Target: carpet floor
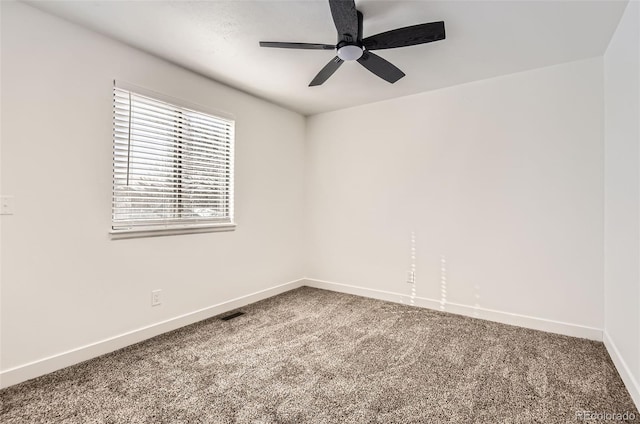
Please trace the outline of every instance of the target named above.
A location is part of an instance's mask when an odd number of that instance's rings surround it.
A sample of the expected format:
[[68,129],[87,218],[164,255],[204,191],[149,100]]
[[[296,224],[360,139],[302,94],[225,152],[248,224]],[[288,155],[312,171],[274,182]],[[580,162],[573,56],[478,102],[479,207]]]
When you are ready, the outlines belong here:
[[[209,319],[103,356],[0,391],[0,423],[448,423],[574,423],[586,420],[576,415],[584,410],[600,414],[631,413],[636,418],[626,422],[640,422],[640,417],[602,343],[521,328],[425,309],[304,287],[243,307],[244,315],[228,321]],[[616,416],[593,416],[587,422],[613,422]]]

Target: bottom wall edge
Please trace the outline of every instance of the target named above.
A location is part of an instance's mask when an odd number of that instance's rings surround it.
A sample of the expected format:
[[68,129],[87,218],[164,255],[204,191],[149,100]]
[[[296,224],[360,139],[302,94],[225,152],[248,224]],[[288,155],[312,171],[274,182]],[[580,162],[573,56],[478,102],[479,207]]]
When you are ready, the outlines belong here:
[[0,372],[0,389],[8,387],[61,369],[114,351],[159,335],[223,313],[279,294],[302,286],[303,279],[298,279],[290,282],[256,292],[201,309],[100,341],[5,370]]
[[619,374],[638,410],[640,410],[640,385],[631,372],[625,360],[624,360],[617,347],[606,331],[604,331],[603,340],[605,346]]
[[380,290],[310,278],[306,278],[301,281],[303,285],[311,287],[383,300],[452,313],[526,328],[598,341],[602,341],[603,333],[602,329],[575,324],[495,310],[485,308],[435,300],[401,293]]

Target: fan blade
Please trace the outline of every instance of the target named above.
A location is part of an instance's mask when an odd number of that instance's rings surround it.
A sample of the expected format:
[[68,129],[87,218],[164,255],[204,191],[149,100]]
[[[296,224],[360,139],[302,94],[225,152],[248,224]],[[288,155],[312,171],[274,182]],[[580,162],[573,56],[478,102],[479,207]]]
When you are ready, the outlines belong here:
[[367,51],[366,50],[358,60],[358,62],[374,74],[390,83],[394,83],[406,75],[403,72],[392,64],[379,56]]
[[307,49],[330,50],[334,50],[336,46],[325,44],[305,43],[283,42],[261,42],[259,43],[261,47],[286,48],[295,49]]
[[402,47],[432,42],[445,39],[445,32],[444,21],[435,22],[405,27],[377,34],[366,38],[362,41],[367,50],[376,50]]
[[338,40],[341,41],[355,42],[357,40],[358,32],[358,19],[357,12],[354,0],[329,0],[330,7],[332,15],[338,34]]
[[341,66],[344,61],[337,56],[333,59],[326,65],[323,68],[310,83],[309,86],[317,86],[322,84]]

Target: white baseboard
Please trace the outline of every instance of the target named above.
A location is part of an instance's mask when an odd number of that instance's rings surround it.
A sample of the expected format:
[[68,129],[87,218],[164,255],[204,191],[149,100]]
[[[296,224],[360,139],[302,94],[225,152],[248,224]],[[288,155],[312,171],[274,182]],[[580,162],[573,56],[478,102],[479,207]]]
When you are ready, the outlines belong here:
[[613,362],[638,410],[640,410],[640,385],[629,369],[626,362],[621,355],[619,351],[607,332],[605,330],[604,335],[604,344]]
[[[300,279],[214,305],[116,336],[9,369],[0,372],[0,388],[4,388],[102,355],[176,329],[278,294],[306,285],[312,287],[411,305],[409,295],[312,279]],[[444,311],[538,330],[601,341],[603,337],[602,330],[573,324],[453,303],[446,303]],[[638,387],[612,343],[605,340],[605,344],[636,403],[638,403]],[[441,311],[440,301],[421,297],[414,297],[414,305]]]
[[96,357],[122,348],[179,328],[246,305],[302,286],[304,280],[296,280],[217,304],[141,328],[90,344],[12,368],[0,372],[0,388],[4,388]]
[[[443,309],[440,301],[415,296],[413,305],[430,309],[441,310],[452,313],[512,325],[559,334],[599,341],[602,341],[603,333],[601,329],[574,324],[500,311],[448,302],[444,304]],[[302,285],[323,289],[404,304],[411,304],[411,297],[406,294],[385,291],[325,281],[305,278]]]

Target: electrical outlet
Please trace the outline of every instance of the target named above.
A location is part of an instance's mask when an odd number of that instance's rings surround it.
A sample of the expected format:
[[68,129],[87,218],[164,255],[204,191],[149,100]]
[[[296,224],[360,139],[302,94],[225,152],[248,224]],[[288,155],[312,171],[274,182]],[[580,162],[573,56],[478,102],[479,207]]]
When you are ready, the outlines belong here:
[[408,284],[412,284],[415,283],[415,272],[412,271],[408,271],[407,274],[407,282]]
[[152,294],[151,301],[151,306],[157,306],[161,305],[161,294],[162,290],[160,289],[156,290],[154,290],[150,293]]

